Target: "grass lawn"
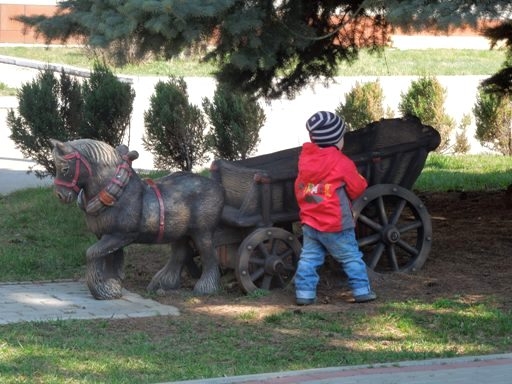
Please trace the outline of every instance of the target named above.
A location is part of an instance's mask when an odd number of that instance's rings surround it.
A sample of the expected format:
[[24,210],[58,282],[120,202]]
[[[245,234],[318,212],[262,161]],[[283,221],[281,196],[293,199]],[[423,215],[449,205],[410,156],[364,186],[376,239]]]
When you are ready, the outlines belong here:
[[[370,306],[341,306],[335,311],[301,310],[279,307],[261,311],[268,298],[263,292],[241,297],[226,293],[220,297],[233,311],[228,315],[208,302],[216,299],[196,297],[185,292],[180,294],[182,316],[124,320],[58,321],[0,325],[0,383],[148,383],[343,365],[364,364],[442,357],[510,352],[512,348],[512,312],[492,296],[470,301],[462,297],[446,296],[428,300],[405,300],[383,299]],[[59,203],[49,188],[35,188],[0,197],[0,282],[79,278],[84,275],[85,249],[96,240],[85,227],[82,213],[75,205],[65,206]],[[340,66],[340,75],[448,75],[453,74],[484,75],[494,73],[506,57],[503,51],[448,50],[402,51],[388,49],[382,56],[370,56],[362,51],[360,62]],[[418,191],[477,190],[505,189],[510,183],[511,158],[499,156],[449,156],[430,154],[423,172],[413,188]],[[167,62],[155,62],[119,69],[119,73],[129,74],[210,76],[216,68],[195,60],[175,60]],[[76,48],[17,48],[0,47],[0,55],[10,55],[91,68],[92,59]],[[144,247],[135,250],[144,255]]]
[[[342,312],[278,310],[273,314],[259,316],[256,309],[241,312],[235,317],[209,316],[196,312],[176,317],[156,317],[145,319],[143,326],[129,320],[59,321],[0,326],[0,375],[4,383],[149,383],[334,366],[353,365],[467,355],[487,354],[511,351],[512,314],[495,308],[493,303],[470,304],[456,298],[450,298],[427,303],[414,301],[398,302],[391,301],[375,306],[373,310],[350,308]],[[258,308],[258,299],[254,299],[253,308]]]
[[[178,294],[182,315],[177,316],[122,320],[56,321],[6,325],[0,326],[0,375],[2,383],[153,383],[159,382],[343,365],[368,364],[430,358],[499,353],[512,351],[512,312],[491,295],[476,300],[447,295],[428,300],[409,299],[403,300],[383,299],[369,306],[339,306],[332,310],[298,310],[292,307],[268,307],[268,295],[260,291],[246,297],[224,292],[219,299],[197,297],[185,291]],[[82,213],[74,205],[66,206],[58,202],[49,188],[38,188],[16,192],[0,198],[0,274],[0,281],[76,278],[84,274],[84,250],[95,241],[85,227]],[[502,189],[511,182],[503,174],[510,173],[510,158],[494,156],[446,156],[432,153],[414,189],[446,191],[453,188],[487,190]],[[231,308],[229,312],[214,308],[221,303]],[[144,255],[144,248],[137,251]]]
[[16,96],[17,92],[18,91],[14,88],[8,86],[4,83],[0,82],[0,96]]
[[512,157],[497,155],[458,155],[450,156],[431,153],[428,157],[427,161],[423,170],[413,188],[422,191],[447,191],[451,190],[460,191],[469,191],[484,190],[503,189],[512,184]]
[[[338,76],[380,76],[413,75],[423,76],[428,75],[487,75],[492,74],[499,70],[505,58],[505,50],[428,49],[424,50],[400,50],[388,48],[384,50],[382,54],[371,54],[361,50],[359,60],[351,64],[342,63],[339,68]],[[150,61],[137,65],[128,65],[114,70],[119,74],[168,76],[168,75],[183,76],[212,76],[216,69],[215,64],[202,62],[197,58],[177,58],[169,61],[157,60]],[[37,60],[50,63],[59,63],[86,68],[92,68],[94,57],[81,48],[44,47],[0,47],[0,55],[13,56]]]

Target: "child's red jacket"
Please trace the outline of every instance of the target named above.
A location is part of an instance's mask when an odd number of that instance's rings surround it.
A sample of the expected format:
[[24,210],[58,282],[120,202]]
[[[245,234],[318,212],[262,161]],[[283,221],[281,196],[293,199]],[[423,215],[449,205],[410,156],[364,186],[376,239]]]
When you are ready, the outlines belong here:
[[367,186],[367,181],[359,173],[353,161],[334,146],[322,148],[312,143],[305,143],[302,148],[298,164],[298,176],[295,182],[295,194],[300,210],[300,216],[301,222],[323,232],[336,232],[352,228],[355,226],[351,209],[351,202],[362,194]]

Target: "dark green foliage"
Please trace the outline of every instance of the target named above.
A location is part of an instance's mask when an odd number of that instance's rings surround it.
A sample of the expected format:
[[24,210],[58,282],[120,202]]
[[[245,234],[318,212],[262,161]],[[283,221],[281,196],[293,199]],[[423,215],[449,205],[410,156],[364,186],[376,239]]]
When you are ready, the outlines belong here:
[[422,77],[417,80],[412,82],[407,92],[401,94],[401,100],[398,107],[403,116],[413,115],[419,118],[423,124],[432,126],[441,134],[441,143],[435,152],[445,152],[449,150],[450,146],[450,136],[455,127],[455,123],[453,119],[445,113],[444,106],[446,91],[435,77]]
[[89,138],[103,141],[113,146],[119,145],[129,124],[135,94],[130,85],[121,83],[106,66],[96,64],[91,74],[91,78],[82,84],[62,71],[60,81],[56,79],[55,74],[48,68],[40,72],[36,79],[29,83],[23,85],[18,95],[19,104],[18,114],[13,110],[8,112],[7,123],[11,130],[11,138],[26,158],[34,159],[46,171],[35,170],[36,176],[56,175],[51,152],[50,138],[65,141],[80,138]]
[[11,130],[10,137],[25,157],[33,159],[47,171],[36,171],[36,175],[43,177],[49,174],[55,175],[55,169],[51,153],[51,145],[49,139],[54,138],[60,140],[65,140],[75,137],[79,129],[79,122],[74,116],[81,116],[81,108],[80,99],[77,95],[76,91],[79,87],[78,83],[63,72],[60,78],[60,83],[55,77],[53,72],[48,68],[38,74],[37,78],[21,87],[18,97],[19,103],[18,109],[19,115],[13,110],[8,111],[7,124]]
[[[453,26],[470,25],[476,27],[481,19],[502,20],[502,24],[485,30],[484,34],[494,42],[505,41],[508,51],[512,53],[512,23],[510,19],[510,0],[481,1],[475,0],[406,0],[371,1],[355,0],[336,1],[322,0],[267,1],[219,0],[215,1],[189,0],[146,1],[142,0],[114,1],[98,0],[69,0],[57,3],[62,11],[52,16],[20,16],[16,19],[35,29],[49,41],[80,36],[91,46],[103,48],[116,55],[123,62],[131,58],[146,58],[148,53],[171,57],[196,44],[213,46],[213,50],[204,57],[220,63],[219,80],[250,94],[274,98],[284,94],[291,96],[310,81],[335,76],[339,62],[356,60],[360,47],[378,48],[388,41],[389,24],[407,29],[421,30],[431,27],[449,32]],[[507,62],[499,73],[488,80],[497,91],[510,93],[512,89],[512,62]]]
[[206,136],[204,131],[206,123],[200,109],[188,102],[187,86],[183,78],[170,77],[167,82],[160,81],[156,84],[154,93],[151,97],[149,110],[144,113],[145,127],[146,131],[143,140],[145,148],[154,154],[154,166],[159,169],[177,169],[189,171],[195,166],[203,165],[207,159],[206,153],[207,151]]
[[377,121],[385,117],[384,107],[383,106],[384,96],[382,88],[378,80],[373,82],[369,82],[362,84],[357,81],[355,85],[345,96],[345,103],[340,103],[335,112],[340,116],[343,116],[349,130],[353,130],[361,128],[374,121]]
[[482,145],[492,150],[497,151],[504,155],[512,156],[512,99],[510,96],[502,95],[490,91],[485,87],[481,87],[479,91],[473,111],[475,116],[476,128],[476,138],[480,141]]
[[82,88],[78,80],[70,77],[63,71],[60,78],[60,96],[58,100],[60,107],[60,114],[63,120],[64,126],[68,132],[68,138],[77,138],[83,135],[84,107],[84,100],[82,94]]
[[[198,43],[210,44],[213,48],[205,58],[220,63],[219,81],[247,93],[272,98],[278,97],[283,94],[292,95],[311,80],[335,76],[339,60],[351,61],[356,59],[361,46],[377,48],[387,41],[387,24],[381,15],[383,8],[378,6],[368,10],[363,7],[364,0],[333,1],[329,0],[312,1],[308,0],[280,1],[257,0],[253,1],[227,0],[208,1],[194,0],[142,1],[68,0],[58,4],[63,12],[53,16],[18,17],[18,19],[42,34],[46,39],[65,39],[76,35],[84,37],[89,45],[114,51],[122,59],[147,57],[148,53],[171,57]],[[377,17],[367,18],[368,11]]]
[[512,21],[499,27],[487,29],[485,33],[486,37],[491,39],[492,44],[495,44],[499,41],[505,39],[508,49],[506,58],[501,70],[483,82],[483,86],[486,87],[487,91],[505,95],[512,96]]
[[203,108],[208,117],[213,128],[213,132],[208,137],[213,152],[217,157],[232,160],[244,159],[253,152],[259,142],[259,132],[266,119],[265,113],[256,100],[251,97],[221,85],[219,85],[216,90],[212,101],[206,98],[203,99]]
[[121,82],[105,64],[96,63],[89,79],[84,82],[82,91],[84,103],[84,118],[81,130],[81,137],[91,138],[103,141],[115,146],[122,143],[126,129],[130,124],[131,115],[133,107],[133,101],[135,97],[135,93],[129,84]]

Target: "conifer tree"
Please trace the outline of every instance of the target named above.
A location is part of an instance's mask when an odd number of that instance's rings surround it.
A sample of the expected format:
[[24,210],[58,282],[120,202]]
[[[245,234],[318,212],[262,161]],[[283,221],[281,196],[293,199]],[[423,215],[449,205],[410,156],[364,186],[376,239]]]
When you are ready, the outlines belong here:
[[[273,98],[286,94],[290,96],[311,80],[337,75],[337,67],[340,60],[351,61],[356,59],[361,46],[377,48],[387,41],[387,26],[385,20],[371,8],[373,17],[368,17],[364,0],[333,1],[329,0],[312,1],[308,0],[279,1],[259,0],[252,1],[232,0],[186,0],[147,1],[141,0],[114,1],[100,0],[68,0],[59,3],[60,12],[52,16],[41,15],[17,18],[29,27],[33,27],[48,40],[65,40],[71,37],[83,37],[86,43],[94,47],[116,50],[121,59],[125,56],[144,58],[150,53],[169,58],[179,53],[185,48],[204,40],[210,41],[213,48],[204,59],[216,61],[220,66],[218,81],[248,94]],[[126,44],[131,44],[133,49],[126,49]]]
[[[20,16],[15,18],[45,37],[49,41],[80,37],[89,45],[114,51],[122,58],[144,58],[149,53],[172,57],[186,48],[205,40],[212,44],[213,50],[204,58],[219,62],[218,80],[249,94],[273,98],[283,95],[293,96],[295,92],[312,80],[330,78],[336,74],[339,62],[356,60],[361,47],[377,48],[388,42],[389,25],[421,30],[432,26],[449,31],[454,26],[466,25],[477,26],[482,19],[498,20],[502,23],[482,31],[494,42],[503,41],[512,55],[512,7],[509,0],[485,1],[467,0],[284,0],[280,1],[264,0],[177,0],[155,1],[135,0],[119,1],[97,0],[66,0],[58,3],[60,11],[52,16]],[[488,81],[500,92],[512,92],[512,63],[508,61],[500,72]]]

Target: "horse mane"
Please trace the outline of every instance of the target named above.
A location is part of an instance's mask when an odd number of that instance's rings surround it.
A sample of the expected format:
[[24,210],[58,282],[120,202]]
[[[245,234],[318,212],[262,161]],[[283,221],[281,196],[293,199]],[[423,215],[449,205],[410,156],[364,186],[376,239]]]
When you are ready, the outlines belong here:
[[118,165],[120,158],[120,154],[110,145],[100,141],[89,139],[77,139],[79,140],[70,141],[69,143],[72,147],[89,160],[89,162],[99,165],[104,165],[110,167],[115,167]]

